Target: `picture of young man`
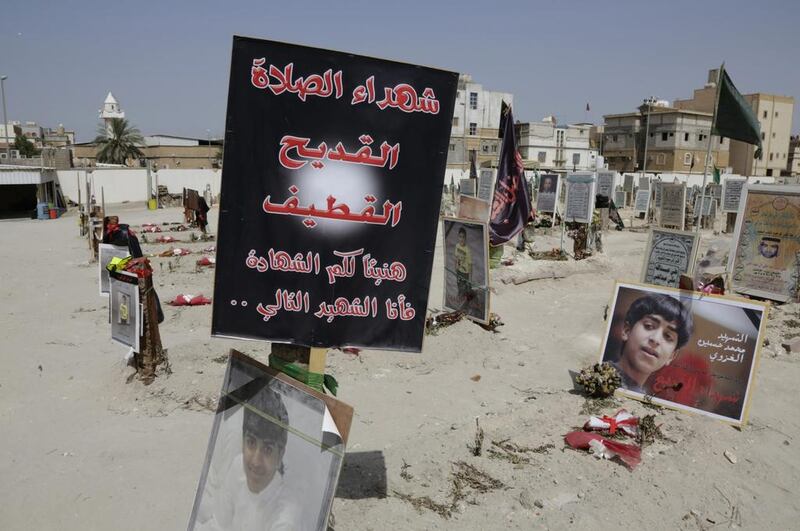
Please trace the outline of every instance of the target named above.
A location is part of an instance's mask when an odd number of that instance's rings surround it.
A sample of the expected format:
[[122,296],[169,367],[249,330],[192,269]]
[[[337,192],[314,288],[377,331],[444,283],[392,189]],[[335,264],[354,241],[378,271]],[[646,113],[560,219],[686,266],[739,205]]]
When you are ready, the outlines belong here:
[[645,383],[652,374],[673,361],[679,349],[687,343],[693,331],[693,320],[690,311],[676,298],[662,294],[648,294],[634,301],[625,315],[621,338],[623,342],[618,360],[610,362],[620,373],[622,380],[622,387],[634,392],[645,393]]
[[446,218],[444,222],[445,279],[444,294],[444,306],[450,310],[462,312],[468,317],[482,323],[487,322],[489,313],[488,266],[488,228],[486,224],[464,219]]
[[[242,408],[242,434],[240,454],[234,456],[222,477],[220,488],[212,490],[207,487],[198,515],[196,529],[206,531],[245,531],[288,531],[303,528],[301,508],[296,502],[301,496],[291,494],[285,483],[285,469],[283,461],[287,443],[289,418],[281,397],[268,387],[260,391]],[[229,422],[237,418],[238,414],[229,418]]]

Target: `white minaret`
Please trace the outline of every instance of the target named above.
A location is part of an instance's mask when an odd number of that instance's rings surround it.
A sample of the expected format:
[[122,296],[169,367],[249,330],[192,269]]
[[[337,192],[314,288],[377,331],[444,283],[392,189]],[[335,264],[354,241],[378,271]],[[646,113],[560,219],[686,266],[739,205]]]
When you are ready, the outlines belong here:
[[104,102],[103,108],[100,111],[99,117],[104,121],[107,134],[110,136],[111,132],[111,120],[115,118],[125,118],[125,113],[120,108],[119,104],[112,94],[113,93],[109,92]]

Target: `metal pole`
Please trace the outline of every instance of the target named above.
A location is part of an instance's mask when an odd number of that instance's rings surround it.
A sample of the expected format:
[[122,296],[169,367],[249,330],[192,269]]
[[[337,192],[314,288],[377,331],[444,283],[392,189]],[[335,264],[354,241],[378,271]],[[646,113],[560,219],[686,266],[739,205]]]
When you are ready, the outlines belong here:
[[8,123],[6,111],[6,103],[4,87],[4,82],[7,78],[7,76],[3,75],[0,78],[0,92],[2,95],[3,119],[4,131],[6,146],[7,163],[10,163],[10,146],[8,132]]
[[700,206],[700,210],[697,216],[697,223],[694,231],[699,234],[704,208],[706,193],[706,188],[708,172],[708,167],[710,160],[712,137],[712,133],[714,129],[717,115],[717,109],[719,98],[720,84],[722,73],[724,69],[724,62],[718,72],[716,91],[711,126],[709,130],[707,149],[704,167],[702,191]]
[[212,166],[211,161],[211,154],[210,133],[210,129],[207,129],[207,155],[209,167],[210,170]]

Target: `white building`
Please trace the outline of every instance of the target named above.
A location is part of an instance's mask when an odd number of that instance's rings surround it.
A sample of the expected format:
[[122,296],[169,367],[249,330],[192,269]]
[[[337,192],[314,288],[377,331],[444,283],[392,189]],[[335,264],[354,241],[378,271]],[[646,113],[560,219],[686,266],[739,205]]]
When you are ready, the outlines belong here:
[[473,82],[471,76],[462,73],[459,79],[451,131],[451,135],[447,163],[448,168],[468,170],[469,164],[469,151],[475,151],[478,166],[495,166],[499,155],[500,140],[498,134],[502,102],[513,106],[513,95],[509,93],[485,90],[481,84]]
[[111,136],[111,120],[116,118],[125,119],[125,113],[121,109],[119,104],[112,94],[113,93],[109,92],[104,102],[103,108],[99,112],[99,117],[104,121],[107,133]]
[[584,123],[569,125],[558,125],[554,116],[548,116],[540,122],[521,123],[517,125],[517,130],[520,154],[525,162],[526,167],[537,167],[541,170],[559,172],[595,170],[598,160],[598,151],[591,146],[591,138],[592,124]]

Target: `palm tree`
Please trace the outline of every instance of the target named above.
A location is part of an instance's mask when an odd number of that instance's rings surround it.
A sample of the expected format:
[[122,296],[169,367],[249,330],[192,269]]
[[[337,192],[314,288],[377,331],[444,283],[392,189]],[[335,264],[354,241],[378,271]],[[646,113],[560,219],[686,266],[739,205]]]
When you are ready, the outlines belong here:
[[97,161],[102,163],[125,164],[128,159],[139,158],[144,156],[143,152],[137,147],[144,144],[144,140],[139,130],[129,124],[128,120],[121,118],[112,118],[109,130],[102,124],[98,129],[98,135],[94,142],[98,144]]

